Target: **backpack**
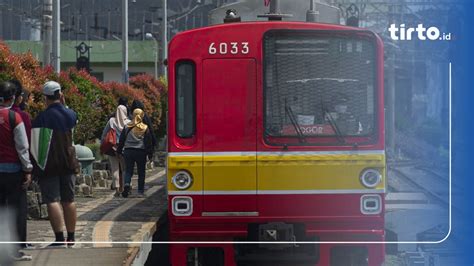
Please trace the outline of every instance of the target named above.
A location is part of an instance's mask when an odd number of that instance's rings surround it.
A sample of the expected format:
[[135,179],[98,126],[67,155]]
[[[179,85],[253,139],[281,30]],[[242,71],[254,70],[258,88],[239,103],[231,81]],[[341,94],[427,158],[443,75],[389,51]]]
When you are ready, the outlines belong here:
[[110,128],[106,134],[100,146],[100,152],[107,155],[114,156],[116,155],[117,141],[117,134],[115,129],[111,127]]

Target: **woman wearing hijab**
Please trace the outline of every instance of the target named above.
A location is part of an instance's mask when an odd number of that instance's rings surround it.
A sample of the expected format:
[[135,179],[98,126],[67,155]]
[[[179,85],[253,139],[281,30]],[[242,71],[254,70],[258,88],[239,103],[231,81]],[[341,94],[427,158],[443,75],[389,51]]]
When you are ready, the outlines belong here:
[[145,168],[147,157],[151,158],[153,154],[153,147],[151,137],[151,132],[149,126],[144,123],[143,120],[145,114],[143,110],[139,108],[132,111],[132,120],[127,125],[120,137],[120,141],[118,147],[118,152],[124,156],[126,169],[125,174],[125,185],[122,194],[123,197],[127,197],[130,192],[131,179],[133,174],[134,167],[136,162],[138,175],[138,194],[140,198],[144,194],[145,172]]
[[[111,188],[116,190],[115,196],[119,196],[123,189],[123,180],[122,173],[124,172],[124,168],[125,164],[122,156],[115,151],[109,154],[109,160],[113,182]],[[130,121],[127,115],[127,108],[123,105],[118,105],[117,109],[114,117],[110,118],[106,126],[103,131],[101,139],[103,141],[106,135],[109,130],[114,129],[116,133],[117,140],[119,140],[123,130]]]
[[[155,138],[152,122],[148,115],[145,112],[143,119],[143,123],[145,123],[148,127],[150,131],[151,137],[151,139],[153,147],[155,147],[156,143],[156,136]],[[131,103],[130,114],[132,115],[134,110],[137,109],[145,110],[144,108],[144,104],[139,100],[133,100],[132,105]]]

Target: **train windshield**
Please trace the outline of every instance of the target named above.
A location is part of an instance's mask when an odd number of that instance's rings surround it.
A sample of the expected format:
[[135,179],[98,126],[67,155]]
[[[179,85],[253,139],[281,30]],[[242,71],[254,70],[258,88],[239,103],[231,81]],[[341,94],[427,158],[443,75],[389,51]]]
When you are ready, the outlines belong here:
[[302,142],[328,137],[343,143],[349,137],[369,137],[374,135],[376,130],[376,42],[367,35],[347,32],[321,31],[284,31],[271,31],[266,34],[264,40],[264,75],[265,135],[273,137],[297,137]]

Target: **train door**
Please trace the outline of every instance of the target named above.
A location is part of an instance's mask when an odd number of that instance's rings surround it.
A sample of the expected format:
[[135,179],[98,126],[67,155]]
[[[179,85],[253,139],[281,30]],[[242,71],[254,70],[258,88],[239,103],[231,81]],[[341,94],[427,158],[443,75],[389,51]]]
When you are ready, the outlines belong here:
[[248,216],[256,215],[257,208],[256,193],[257,182],[256,167],[256,64],[254,59],[208,59],[203,61],[203,149],[204,153],[203,160],[203,192],[204,196],[203,211],[203,216]]

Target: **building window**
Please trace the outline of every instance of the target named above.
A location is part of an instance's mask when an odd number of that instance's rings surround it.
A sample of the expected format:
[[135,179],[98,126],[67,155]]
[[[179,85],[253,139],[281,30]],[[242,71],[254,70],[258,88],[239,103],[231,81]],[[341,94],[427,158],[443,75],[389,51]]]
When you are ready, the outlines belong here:
[[195,133],[195,120],[196,116],[195,99],[196,92],[195,71],[195,64],[191,61],[180,61],[176,66],[176,119],[177,135],[182,138],[191,138]]

